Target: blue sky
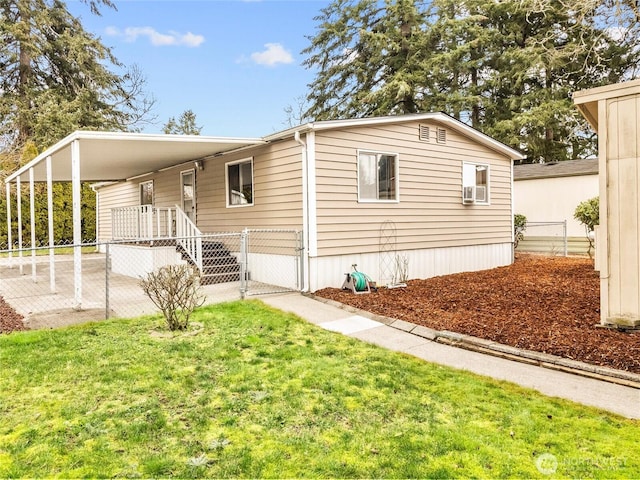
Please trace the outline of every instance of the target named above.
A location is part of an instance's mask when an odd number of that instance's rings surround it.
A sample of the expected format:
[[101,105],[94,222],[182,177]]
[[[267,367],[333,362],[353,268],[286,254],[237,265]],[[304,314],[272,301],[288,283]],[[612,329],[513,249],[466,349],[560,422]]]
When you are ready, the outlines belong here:
[[204,135],[248,137],[259,137],[289,127],[284,109],[288,105],[297,105],[297,98],[304,96],[314,74],[302,66],[303,56],[299,53],[310,43],[305,36],[314,35],[317,23],[313,19],[329,0],[260,0],[256,1],[230,0],[124,0],[116,1],[117,11],[102,8],[102,17],[93,16],[85,5],[77,1],[70,1],[67,5],[73,14],[80,17],[85,29],[97,35],[125,65],[137,64],[147,77],[147,89],[156,99],[155,111],[159,123],[143,128],[148,133],[159,133],[170,116],[178,117],[187,108],[193,110]]

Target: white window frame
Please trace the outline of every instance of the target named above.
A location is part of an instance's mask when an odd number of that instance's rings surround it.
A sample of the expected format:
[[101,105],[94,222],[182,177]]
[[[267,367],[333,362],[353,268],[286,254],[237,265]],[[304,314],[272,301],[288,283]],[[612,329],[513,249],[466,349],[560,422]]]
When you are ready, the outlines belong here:
[[[400,199],[399,169],[400,155],[394,152],[384,152],[380,151],[359,149],[357,152],[356,163],[357,161],[357,187],[358,203],[399,203]],[[395,157],[394,173],[395,193],[395,199],[363,198],[361,194],[361,184],[360,179],[361,175],[360,168],[360,158],[362,154],[366,155],[385,156],[390,156]],[[378,196],[380,191],[379,178],[376,179],[377,189],[376,195]]]
[[187,170],[180,171],[180,206],[185,213],[189,216],[189,214],[185,208],[184,201],[184,176],[191,174],[193,183],[192,198],[192,214],[193,218],[189,217],[193,221],[194,225],[196,221],[197,207],[196,198],[196,170],[192,168]]
[[[472,204],[477,205],[490,205],[490,165],[486,163],[476,162],[463,162],[462,167],[462,203],[468,205]],[[478,200],[478,186],[476,180],[476,175],[479,168],[484,168],[486,171],[485,200]],[[472,195],[470,196],[464,194],[469,192],[468,188],[471,188]],[[465,170],[469,171],[472,167],[473,169],[472,176],[470,173],[466,173]]]
[[[249,207],[255,205],[255,177],[253,156],[235,161],[225,163],[225,189],[226,207],[228,208]],[[244,203],[234,204],[230,202],[229,168],[230,166],[248,163],[251,163],[251,189],[252,197],[250,203]],[[240,175],[239,180],[242,185],[242,168],[239,169]]]
[[[139,205],[149,205],[153,206],[155,203],[154,180],[150,180],[148,181],[140,182],[139,185]],[[142,203],[143,199],[143,194],[144,186],[150,184],[151,186],[151,203],[147,203],[147,204]]]

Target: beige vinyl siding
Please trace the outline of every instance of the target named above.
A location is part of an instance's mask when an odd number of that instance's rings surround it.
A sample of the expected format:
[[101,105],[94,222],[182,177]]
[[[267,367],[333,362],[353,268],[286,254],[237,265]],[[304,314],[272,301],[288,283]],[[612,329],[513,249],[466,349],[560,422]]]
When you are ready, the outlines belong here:
[[[195,170],[196,184],[196,223],[199,229],[206,233],[239,231],[245,228],[302,229],[302,184],[301,147],[292,140],[280,142],[210,159],[204,161],[204,170]],[[254,206],[226,207],[225,165],[230,162],[251,158],[253,156],[254,196]],[[154,180],[154,206],[159,207],[181,206],[180,173],[193,168],[193,163],[188,163],[145,177],[143,181]]]
[[[396,249],[401,250],[479,245],[511,242],[511,160],[447,127],[447,140],[445,144],[435,142],[436,123],[423,122],[431,128],[431,142],[423,142],[418,139],[418,122],[325,131],[316,133],[316,179],[319,256],[355,253],[373,253],[379,250],[380,228],[386,220],[394,221],[396,229]],[[399,154],[399,203],[358,203],[357,188],[357,150]],[[490,165],[489,205],[462,205],[462,167],[463,161]]]
[[99,204],[98,213],[98,222],[96,234],[98,241],[107,241],[112,239],[112,224],[111,209],[117,207],[133,206],[139,205],[140,201],[139,182],[123,182],[102,187],[97,190],[98,204]]
[[[291,140],[279,142],[210,160],[205,162],[205,170],[197,173],[197,226],[204,232],[237,231],[247,228],[302,229],[302,185],[301,146]],[[225,176],[225,164],[253,157],[253,205],[227,207]]]
[[164,171],[149,177],[149,179],[153,179],[154,183],[154,206],[159,207],[173,207],[177,205],[181,207],[181,183],[180,172],[186,170],[193,169],[193,163],[183,166]]
[[640,324],[640,198],[639,187],[640,169],[638,165],[640,156],[640,94],[607,100],[606,105],[606,119],[600,119],[601,128],[607,128],[608,140],[606,144],[606,174],[607,226],[605,231],[608,241],[608,275],[601,276],[608,281],[608,316],[606,321],[624,324]]

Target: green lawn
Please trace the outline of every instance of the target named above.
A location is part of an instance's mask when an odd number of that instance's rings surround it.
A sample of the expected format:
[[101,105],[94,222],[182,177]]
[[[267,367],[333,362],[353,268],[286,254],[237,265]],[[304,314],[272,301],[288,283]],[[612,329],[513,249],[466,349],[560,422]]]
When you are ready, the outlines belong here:
[[[22,258],[28,258],[32,256],[32,252],[35,250],[36,256],[48,256],[50,253],[50,248],[45,246],[41,246],[34,249],[30,249],[26,246],[22,251]],[[57,246],[53,248],[54,252],[54,255],[72,255],[74,252],[74,247],[70,246]],[[81,247],[82,255],[88,255],[97,253],[97,248],[95,245]],[[2,254],[0,252],[0,258],[8,258],[10,252],[3,249],[7,246],[3,246]],[[15,249],[11,251],[12,258],[17,259],[19,256],[19,250]]]
[[254,300],[216,305],[198,310],[193,319],[205,324],[199,335],[159,338],[149,332],[163,324],[160,317],[110,321],[54,331],[23,332],[0,337],[0,477],[486,477],[564,477],[635,478],[640,476],[640,422],[627,420],[601,411],[546,397],[526,389],[437,366],[323,330]]

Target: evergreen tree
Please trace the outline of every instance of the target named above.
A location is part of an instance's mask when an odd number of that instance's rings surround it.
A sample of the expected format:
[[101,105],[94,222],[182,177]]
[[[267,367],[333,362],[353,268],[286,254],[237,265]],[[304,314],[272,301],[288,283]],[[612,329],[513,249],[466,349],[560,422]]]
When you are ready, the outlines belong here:
[[[69,13],[64,2],[60,0],[0,0],[0,179],[32,159],[39,153],[76,129],[115,130],[135,129],[140,124],[152,120],[150,113],[155,100],[144,95],[145,79],[136,67],[121,75],[113,71],[124,68],[98,38],[84,30],[79,20]],[[71,194],[69,185],[59,184],[54,186],[55,238],[58,243],[71,240]],[[95,197],[90,188],[85,184],[82,188],[83,216],[83,239],[95,239]],[[36,234],[40,241],[46,238],[47,227],[45,190],[43,185],[36,185]],[[101,7],[114,8],[110,0],[83,0],[96,15]],[[23,223],[27,227],[24,235],[29,235],[29,211],[23,208]],[[6,225],[0,221],[0,244],[6,243]],[[28,189],[22,188],[23,206],[29,203]],[[6,213],[6,202],[2,194],[0,210]],[[17,210],[13,204],[12,211],[15,223]]]
[[321,12],[317,34],[310,39],[305,66],[318,70],[307,98],[310,104],[307,115],[318,120],[423,111],[443,111],[524,152],[531,161],[547,161],[581,157],[593,153],[596,145],[592,134],[572,104],[571,95],[573,91],[619,81],[636,76],[640,50],[640,23],[632,3],[619,0],[507,0],[496,2],[477,0],[434,0],[431,4],[406,0],[336,0]]
[[425,51],[421,42],[421,29],[424,23],[425,2],[410,0],[387,1],[383,4],[369,0],[336,0],[320,12],[318,32],[311,40],[311,45],[302,52],[309,57],[303,62],[305,66],[319,70],[307,99],[311,106],[304,116],[319,120],[389,114],[411,113],[419,110],[421,79],[424,75],[419,68],[421,58]]
[[[69,13],[64,2],[57,0],[0,0],[0,109],[2,146],[24,145],[27,140],[34,142],[40,151],[77,128],[108,130],[126,130],[146,119],[154,100],[141,96],[141,84],[145,81],[137,69],[120,76],[109,68],[122,69],[121,65],[108,49],[92,34],[84,30],[80,21]],[[100,6],[113,7],[109,0],[86,0],[96,14]]]
[[195,113],[192,110],[188,109],[181,114],[177,121],[174,117],[170,117],[167,123],[163,127],[163,132],[166,134],[195,135],[200,135],[202,127],[197,125]]

